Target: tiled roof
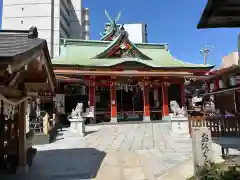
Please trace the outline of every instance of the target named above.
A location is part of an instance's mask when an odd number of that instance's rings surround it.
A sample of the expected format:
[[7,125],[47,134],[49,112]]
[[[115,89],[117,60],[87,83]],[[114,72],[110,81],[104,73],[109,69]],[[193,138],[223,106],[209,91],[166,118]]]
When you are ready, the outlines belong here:
[[[30,30],[0,30],[0,62],[1,68],[7,68],[4,66],[11,65],[18,65],[22,66],[26,65],[23,63],[28,63],[25,59],[33,56],[37,53],[41,51],[44,55],[47,62],[48,63],[45,63],[47,70],[48,75],[52,80],[53,84],[56,84],[56,81],[54,73],[52,67],[51,60],[48,49],[46,40],[38,38],[38,34],[37,29],[36,27],[31,27]],[[34,57],[29,59],[34,60]]]
[[3,57],[10,58],[22,54],[38,47],[42,45],[42,43],[45,43],[45,40],[43,39],[36,38],[32,37],[29,35],[29,31],[17,31],[9,30],[11,31],[5,30],[0,30],[0,58],[5,58]]

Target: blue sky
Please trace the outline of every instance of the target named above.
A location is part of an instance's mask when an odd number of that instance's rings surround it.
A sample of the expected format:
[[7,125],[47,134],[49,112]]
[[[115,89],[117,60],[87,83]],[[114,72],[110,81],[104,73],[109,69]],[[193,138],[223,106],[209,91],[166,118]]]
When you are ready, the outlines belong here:
[[168,43],[172,55],[178,59],[189,62],[198,63],[203,63],[203,58],[199,50],[206,45],[212,45],[213,49],[208,59],[208,63],[220,65],[222,56],[226,55],[233,51],[237,51],[237,40],[239,29],[215,29],[197,30],[196,26],[199,21],[202,11],[206,4],[207,0],[200,1],[198,0],[153,0],[103,0],[83,0],[84,7],[88,7],[90,9],[91,39],[100,39],[100,34],[104,29],[104,25],[108,20],[104,13],[105,8],[111,16],[115,17],[120,10],[123,13],[118,23],[135,23],[142,22],[148,24],[148,41],[154,43]]

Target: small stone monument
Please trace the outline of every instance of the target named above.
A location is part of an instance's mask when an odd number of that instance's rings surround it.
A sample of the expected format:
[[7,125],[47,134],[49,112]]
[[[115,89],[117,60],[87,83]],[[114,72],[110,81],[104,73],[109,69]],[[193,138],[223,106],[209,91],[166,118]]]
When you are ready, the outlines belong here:
[[71,124],[70,123],[70,128],[72,132],[77,133],[80,135],[84,136],[85,132],[85,127],[83,113],[83,103],[78,103],[74,111],[74,109],[73,109],[70,117],[69,120]]
[[212,146],[211,133],[208,127],[197,127],[196,128],[192,128],[192,146],[193,156],[194,170],[196,177],[199,177],[200,179],[199,171],[201,167],[208,166],[213,162],[213,153]]

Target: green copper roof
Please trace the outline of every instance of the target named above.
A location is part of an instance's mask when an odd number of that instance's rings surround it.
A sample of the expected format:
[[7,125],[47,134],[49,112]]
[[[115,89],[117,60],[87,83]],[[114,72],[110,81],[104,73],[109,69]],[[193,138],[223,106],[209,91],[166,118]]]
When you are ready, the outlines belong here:
[[[131,53],[133,56],[138,58],[142,60],[151,60],[151,58],[146,55],[139,50],[134,44],[132,44],[128,38],[128,33],[124,30],[123,26],[122,26],[119,31],[119,35],[111,42],[105,50],[93,58],[97,59],[96,58],[102,59],[103,58],[107,58],[109,53],[113,51],[118,46],[123,46],[123,49],[128,52],[132,51],[131,52]],[[128,46],[127,51],[126,49],[126,45]]]
[[119,64],[127,62],[133,62],[145,65],[154,68],[203,68],[209,69],[214,67],[214,65],[208,65],[187,63],[176,59],[170,54],[167,48],[167,44],[152,44],[148,43],[134,44],[140,51],[148,56],[152,60],[144,60],[137,58],[108,58],[94,59],[97,55],[105,51],[108,46],[113,42],[109,41],[98,41],[66,39],[62,39],[64,43],[61,47],[61,53],[59,57],[52,59],[52,64],[65,65],[79,66],[90,67],[110,67]]
[[113,36],[114,36],[114,35],[117,31],[118,28],[116,24],[115,23],[115,22],[110,25],[112,26],[109,26],[107,30],[102,34],[101,40],[106,40]]

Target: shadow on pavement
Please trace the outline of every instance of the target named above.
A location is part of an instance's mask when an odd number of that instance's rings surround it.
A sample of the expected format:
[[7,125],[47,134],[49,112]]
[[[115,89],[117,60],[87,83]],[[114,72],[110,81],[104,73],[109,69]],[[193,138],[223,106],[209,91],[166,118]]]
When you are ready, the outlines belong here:
[[98,132],[99,131],[89,131],[85,132],[85,137],[91,134]]
[[38,151],[35,158],[32,166],[27,175],[20,174],[16,175],[10,175],[3,177],[2,174],[0,180],[33,180],[31,179],[40,180],[56,179],[63,180],[73,180],[86,179],[84,180],[95,178],[100,168],[102,162],[106,154],[106,153],[93,148],[81,148],[79,149],[63,149],[44,151]]

